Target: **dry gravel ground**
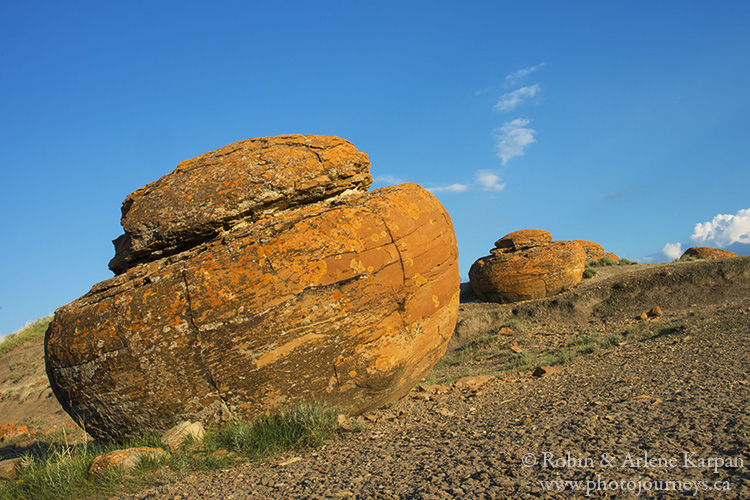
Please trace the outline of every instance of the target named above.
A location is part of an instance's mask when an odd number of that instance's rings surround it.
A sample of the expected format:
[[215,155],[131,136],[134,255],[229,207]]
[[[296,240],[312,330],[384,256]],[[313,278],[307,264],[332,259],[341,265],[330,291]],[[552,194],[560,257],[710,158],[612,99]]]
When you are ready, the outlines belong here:
[[[585,311],[568,309],[565,296],[558,300],[571,315],[570,322],[554,311],[530,303],[514,309],[499,305],[494,320],[509,315],[518,318],[511,336],[499,336],[462,365],[436,367],[429,381],[447,382],[459,375],[495,373],[496,377],[477,390],[452,390],[438,395],[416,390],[391,407],[368,414],[339,431],[324,448],[300,452],[216,472],[191,475],[180,482],[121,498],[165,500],[279,498],[443,499],[456,498],[569,498],[600,497],[633,498],[750,498],[750,384],[747,377],[750,366],[750,295],[744,282],[730,294],[709,289],[722,305],[713,305],[695,289],[683,300],[675,288],[661,300],[675,306],[657,320],[634,322],[631,309],[642,307],[637,297],[621,303],[609,297],[608,318],[601,314],[601,300],[589,303]],[[529,369],[516,373],[502,371],[509,345],[535,359],[544,351],[568,344],[573,337],[597,334],[622,334],[621,344],[578,356],[558,373],[534,379]],[[662,266],[641,274],[639,286],[657,289],[664,280],[682,282],[706,273],[707,284],[728,270],[696,263]],[[586,288],[604,290],[621,288],[603,278],[574,292],[586,298]],[[747,280],[747,259],[728,264],[742,270]],[[477,333],[464,329],[464,339],[476,338]],[[658,299],[644,287],[640,296]]]

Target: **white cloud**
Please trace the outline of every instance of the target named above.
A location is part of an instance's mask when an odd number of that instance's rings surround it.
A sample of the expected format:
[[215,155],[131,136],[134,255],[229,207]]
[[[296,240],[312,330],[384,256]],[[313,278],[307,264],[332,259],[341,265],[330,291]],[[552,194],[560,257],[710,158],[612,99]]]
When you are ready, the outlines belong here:
[[502,191],[505,187],[505,183],[501,183],[501,179],[493,170],[485,169],[475,171],[472,184],[456,183],[446,186],[431,187],[426,189],[432,192],[447,192],[458,193],[478,190],[491,191]]
[[530,144],[536,142],[534,138],[535,130],[529,128],[525,128],[531,121],[527,119],[518,118],[509,122],[505,122],[503,126],[495,130],[497,137],[496,148],[498,157],[502,158],[502,164],[506,165],[508,160],[516,156],[522,156],[525,152],[525,148]]
[[662,252],[665,256],[671,260],[679,259],[683,253],[682,247],[681,243],[677,243],[668,243],[663,247]]
[[516,108],[524,102],[524,100],[535,97],[539,91],[540,87],[537,83],[530,86],[526,86],[505,94],[498,101],[493,108],[494,111],[499,111],[504,112],[511,111]]
[[505,81],[508,86],[518,85],[525,77],[532,73],[537,71],[546,65],[546,62],[543,62],[538,65],[521,69],[513,72],[509,74],[505,77]]
[[398,177],[389,174],[377,175],[373,180],[373,183],[377,185],[387,186],[392,185],[401,184],[405,182],[404,180]]
[[476,183],[484,190],[502,191],[505,187],[505,183],[500,182],[501,178],[491,170],[487,169],[475,171],[474,178]]
[[695,242],[720,247],[728,246],[734,243],[750,244],[750,208],[739,210],[736,215],[726,214],[718,214],[710,221],[696,224],[694,228],[693,234],[690,239]]
[[470,190],[471,188],[469,185],[456,183],[448,186],[427,188],[430,192],[465,192]]

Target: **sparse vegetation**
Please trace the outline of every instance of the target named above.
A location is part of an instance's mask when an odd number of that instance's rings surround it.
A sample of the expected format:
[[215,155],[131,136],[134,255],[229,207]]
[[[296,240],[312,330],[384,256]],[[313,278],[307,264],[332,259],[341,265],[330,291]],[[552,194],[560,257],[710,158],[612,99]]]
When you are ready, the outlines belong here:
[[583,275],[583,279],[588,279],[592,278],[597,275],[597,271],[592,267],[591,267],[589,263],[586,263],[585,268]]
[[[443,356],[434,367],[438,368],[448,366],[455,366],[463,363],[470,359],[480,356],[493,355],[499,354],[503,351],[512,352],[507,350],[507,346],[493,346],[499,338],[499,331],[494,331],[484,335],[453,353]],[[518,321],[514,319],[510,319],[503,324],[503,327],[514,329],[518,327]]]
[[231,424],[220,429],[216,437],[218,443],[227,448],[241,452],[248,457],[254,459],[276,454],[289,449],[317,447],[323,444],[336,427],[336,409],[320,404],[304,403],[286,409],[279,413],[258,419],[252,425],[242,422]]
[[593,278],[597,273],[596,267],[610,266],[627,265],[634,265],[638,263],[627,259],[622,258],[618,261],[606,256],[602,258],[597,260],[593,260],[586,262],[583,277],[584,279]]
[[8,352],[15,347],[34,339],[43,338],[46,332],[48,326],[55,316],[51,315],[46,317],[38,319],[22,329],[15,333],[7,336],[0,344],[0,356]]
[[39,441],[23,455],[21,472],[17,480],[0,481],[0,500],[80,499],[120,492],[130,492],[180,478],[193,471],[220,468],[242,460],[252,460],[270,456],[292,449],[321,446],[336,428],[336,409],[317,403],[307,403],[289,407],[276,414],[260,418],[251,424],[238,422],[216,429],[207,429],[204,441],[200,443],[187,443],[160,460],[144,460],[134,472],[126,473],[118,469],[109,470],[93,478],[88,475],[88,470],[94,457],[113,450],[139,446],[167,448],[156,435],[148,434],[124,444],[90,442],[85,440],[77,444],[70,444],[64,432],[62,443],[59,435],[45,437],[46,442]]
[[625,333],[627,337],[632,337],[636,340],[645,340],[660,335],[665,335],[685,330],[687,327],[687,322],[680,320],[678,321],[671,321],[666,323],[645,321],[639,323],[628,328]]
[[610,266],[617,265],[620,264],[612,258],[606,256],[597,260],[592,260],[586,264],[593,267]]
[[696,255],[683,255],[679,258],[674,260],[674,262],[688,262],[698,260],[701,258]]
[[505,364],[504,371],[514,372],[518,372],[523,371],[528,369],[533,361],[533,358],[528,354],[524,352],[513,354]]

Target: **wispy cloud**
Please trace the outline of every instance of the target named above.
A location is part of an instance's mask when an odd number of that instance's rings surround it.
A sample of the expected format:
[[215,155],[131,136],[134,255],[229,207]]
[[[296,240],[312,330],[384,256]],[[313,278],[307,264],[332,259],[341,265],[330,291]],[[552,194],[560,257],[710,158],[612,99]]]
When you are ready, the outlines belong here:
[[503,165],[506,165],[509,159],[518,156],[522,156],[525,152],[525,147],[537,141],[534,137],[536,130],[526,127],[531,121],[527,119],[518,118],[509,122],[505,122],[503,126],[495,130],[497,139],[496,142],[497,156],[501,158]]
[[524,68],[513,72],[509,74],[505,77],[505,82],[507,86],[512,86],[520,84],[528,75],[537,71],[543,67],[546,66],[546,62],[543,62],[538,65]]
[[679,243],[668,243],[663,247],[662,252],[668,259],[673,260],[680,258],[683,253],[682,245],[678,242]]
[[387,186],[401,184],[407,181],[395,176],[388,174],[382,174],[384,175],[379,175],[373,178],[373,184],[380,186]]
[[457,183],[446,186],[431,187],[427,189],[432,192],[449,192],[456,193],[480,190],[487,191],[502,191],[505,187],[505,183],[501,182],[501,178],[492,170],[488,169],[476,170],[473,176],[473,181],[471,184]]
[[489,191],[502,191],[505,187],[505,183],[501,183],[501,179],[494,171],[487,169],[483,169],[475,172],[474,176],[475,182],[481,189]]
[[505,94],[498,101],[493,108],[494,111],[506,112],[514,110],[526,100],[535,97],[538,93],[541,87],[537,84],[526,86]]
[[696,224],[690,239],[695,242],[703,244],[707,244],[720,247],[728,246],[734,243],[750,244],[750,208],[738,210],[737,214],[718,214],[710,221]]
[[455,183],[447,186],[437,187],[431,187],[426,189],[432,192],[465,192],[471,190],[471,185]]

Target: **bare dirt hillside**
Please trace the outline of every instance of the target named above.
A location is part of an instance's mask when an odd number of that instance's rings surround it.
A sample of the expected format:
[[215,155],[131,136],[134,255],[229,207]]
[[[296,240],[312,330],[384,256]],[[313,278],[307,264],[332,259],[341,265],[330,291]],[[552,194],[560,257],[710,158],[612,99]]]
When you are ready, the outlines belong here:
[[0,423],[22,423],[35,429],[42,430],[56,425],[60,426],[73,423],[69,416],[63,410],[52,393],[45,370],[43,338],[38,337],[19,344],[0,356]]

